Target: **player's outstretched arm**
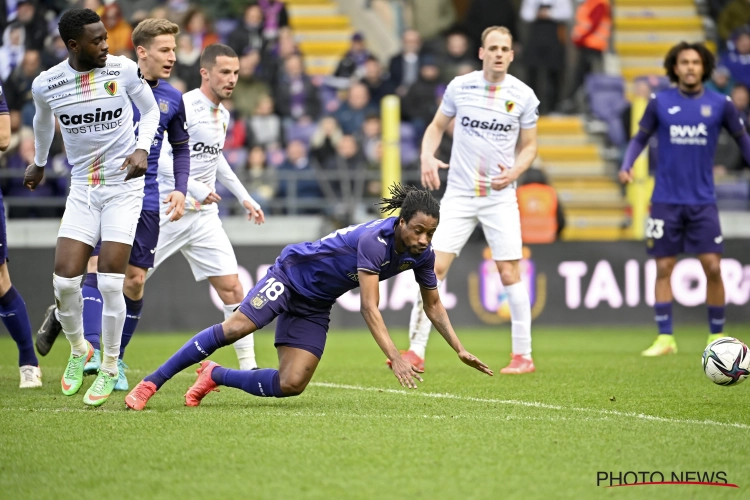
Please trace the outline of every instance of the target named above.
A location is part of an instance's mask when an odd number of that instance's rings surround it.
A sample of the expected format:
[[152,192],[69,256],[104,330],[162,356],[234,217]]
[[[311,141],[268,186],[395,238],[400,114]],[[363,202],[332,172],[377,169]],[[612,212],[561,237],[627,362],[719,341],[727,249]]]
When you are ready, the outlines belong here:
[[29,165],[26,169],[24,177],[24,186],[33,191],[42,181],[44,174],[44,166],[46,165],[49,151],[54,135],[55,123],[54,115],[51,109],[41,94],[41,91],[37,85],[38,76],[32,86],[32,93],[35,106],[35,114],[33,120],[33,124],[35,143],[35,155],[34,164]]
[[248,211],[248,220],[254,221],[259,225],[264,223],[265,219],[264,214],[260,206],[250,195],[222,154],[220,154],[218,159],[217,178],[242,204],[244,208]]
[[381,314],[378,308],[379,300],[379,275],[359,269],[358,274],[361,293],[361,305],[360,310],[370,331],[379,347],[391,362],[393,372],[403,387],[417,389],[414,379],[423,381],[416,367],[403,359],[389,335]]
[[440,179],[438,173],[439,168],[448,168],[449,165],[438,160],[434,155],[453,116],[448,116],[439,109],[436,113],[435,117],[426,130],[423,139],[421,151],[421,178],[422,184],[426,189],[436,190],[440,188]]
[[424,310],[427,316],[438,331],[446,341],[457,353],[462,362],[482,372],[492,376],[493,372],[490,368],[475,356],[464,349],[453,329],[446,311],[440,300],[438,290],[421,287],[421,292],[424,306]]

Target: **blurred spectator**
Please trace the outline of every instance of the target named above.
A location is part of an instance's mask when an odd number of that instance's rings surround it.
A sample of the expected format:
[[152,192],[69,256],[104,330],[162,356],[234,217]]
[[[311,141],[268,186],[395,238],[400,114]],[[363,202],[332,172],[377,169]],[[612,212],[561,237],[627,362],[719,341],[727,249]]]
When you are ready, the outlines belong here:
[[201,86],[200,63],[201,48],[194,46],[194,39],[188,34],[181,34],[177,37],[176,60],[173,76],[183,82],[186,92],[197,88]]
[[577,8],[572,36],[572,40],[578,51],[577,64],[575,72],[571,94],[575,94],[582,85],[587,74],[595,72],[602,72],[603,54],[608,48],[611,31],[611,10],[609,0],[584,0]]
[[744,121],[747,128],[748,122],[748,114],[750,111],[750,93],[747,86],[740,84],[736,84],[731,92],[731,99],[740,116]]
[[485,28],[492,26],[503,26],[509,29],[512,35],[514,40],[518,40],[517,23],[518,13],[513,0],[474,0],[468,12],[466,20],[468,32],[472,42],[476,48],[481,47],[481,35]]
[[157,0],[127,0],[125,1],[118,2],[121,8],[122,16],[134,26],[141,21],[151,17],[150,12],[164,2]]
[[92,10],[97,13],[101,17],[104,13],[104,6],[101,0],[82,0],[80,7],[85,8]]
[[284,61],[289,57],[293,55],[300,55],[293,34],[290,30],[285,29],[281,31],[277,43],[264,54],[261,61],[261,78],[268,82],[274,88],[279,82],[284,71]]
[[352,36],[350,48],[339,63],[334,75],[337,77],[349,78],[353,76],[360,77],[364,72],[364,66],[367,60],[371,55],[367,49],[364,37],[361,33],[356,33]]
[[724,66],[719,65],[715,69],[710,80],[706,84],[706,88],[725,95],[731,95],[731,91],[735,83],[729,70]]
[[259,0],[258,2],[263,13],[264,20],[263,35],[266,40],[274,40],[278,37],[280,30],[287,27],[289,23],[289,17],[285,6],[283,2],[275,0]]
[[105,7],[102,21],[107,31],[107,42],[109,46],[109,53],[115,55],[124,55],[132,57],[131,53],[133,49],[132,40],[132,27],[123,17],[118,3],[111,3]]
[[392,57],[389,64],[389,76],[391,84],[398,95],[403,97],[406,93],[411,85],[417,81],[419,74],[422,43],[420,33],[413,29],[407,29],[402,36],[402,51],[398,54]]
[[[305,144],[298,140],[291,140],[287,146],[286,151],[286,159],[278,168],[279,172],[303,172],[312,173],[313,171],[310,161],[308,157]],[[317,180],[311,177],[296,180],[296,187],[297,197],[303,199],[319,199],[323,197]],[[291,182],[283,178],[279,184],[278,196],[282,198],[291,194],[292,189]],[[315,213],[319,211],[312,209],[302,209],[301,213]]]
[[261,98],[265,96],[269,96],[271,92],[269,86],[264,82],[259,79],[256,75],[257,68],[260,61],[260,54],[256,51],[252,51],[244,55],[240,56],[239,61],[240,65],[238,78],[233,95],[234,106],[239,115],[243,117],[249,117],[255,110]]
[[362,154],[368,163],[374,163],[378,161],[377,154],[377,149],[381,142],[381,120],[378,114],[372,113],[367,115],[361,129],[355,136],[362,149]]
[[269,203],[275,196],[279,185],[275,169],[268,165],[266,153],[264,149],[260,146],[256,146],[251,148],[247,158],[245,168],[238,172],[238,177],[243,183],[250,194],[261,206],[264,212],[268,213]]
[[42,67],[46,70],[56,65],[66,59],[68,55],[67,49],[58,32],[54,32],[43,53],[42,54]]
[[476,55],[471,53],[469,49],[469,41],[466,35],[460,32],[452,32],[447,35],[445,47],[445,52],[439,61],[442,82],[448,83],[458,75],[458,67],[464,65],[470,65],[476,69],[476,62],[475,64]]
[[532,244],[551,243],[557,239],[565,226],[565,219],[564,212],[555,190],[550,184],[544,172],[540,169],[532,166],[522,176],[518,183],[517,193],[523,239],[523,243]]
[[433,56],[425,56],[422,60],[420,69],[419,80],[410,88],[402,102],[402,112],[404,119],[410,121],[415,129],[417,139],[421,138],[427,126],[432,120],[438,108],[439,101],[436,97],[436,90],[440,84],[439,77],[439,69]]
[[229,36],[227,43],[239,55],[245,54],[249,51],[253,51],[262,52],[264,47],[263,28],[263,13],[260,6],[256,4],[250,4],[245,7],[243,21]]
[[343,134],[343,132],[334,118],[329,116],[321,119],[311,138],[310,144],[311,148],[311,156],[321,165],[325,164],[329,159],[335,155],[337,146]]
[[[565,63],[565,23],[572,13],[569,0],[558,0],[551,5],[540,0],[524,0],[521,9],[522,18],[529,23],[528,36],[524,44],[523,59],[527,72],[527,81],[540,101],[539,113],[547,114],[555,109],[560,101]],[[552,2],[552,0],[542,0],[546,2]]]
[[[3,197],[65,197],[68,183],[66,177],[57,177],[49,175],[45,177],[35,190],[31,191],[24,186],[22,176],[3,179]],[[35,150],[33,130],[29,127],[23,127],[19,133],[20,141],[17,149],[6,157],[6,168],[20,173],[24,171],[28,165],[34,162],[34,154]],[[30,206],[12,207],[9,211],[9,217],[60,217],[62,212],[62,205],[58,207],[34,207]]]
[[200,7],[191,7],[185,13],[182,24],[185,33],[192,37],[194,47],[201,51],[207,46],[219,42],[218,36],[213,32],[207,21],[205,13]]
[[25,31],[22,25],[17,22],[12,22],[5,30],[3,34],[3,43],[0,47],[0,79],[7,80],[10,75],[22,62],[25,50]]
[[298,55],[290,55],[284,62],[284,68],[280,80],[275,88],[276,109],[278,114],[285,118],[291,118],[296,121],[311,122],[319,117],[321,110],[321,106],[316,89],[309,76],[304,73],[302,57]]
[[395,88],[387,78],[379,61],[374,56],[370,56],[367,60],[364,67],[364,73],[363,78],[359,81],[367,87],[370,95],[370,100],[369,104],[373,106],[379,106],[380,102],[382,98],[395,92]]
[[376,111],[368,105],[369,101],[369,92],[366,86],[360,83],[354,83],[349,90],[347,99],[336,111],[333,115],[336,120],[345,134],[352,134],[359,130],[363,123],[366,115],[371,111]]
[[739,33],[734,41],[734,50],[730,51],[726,50],[721,53],[719,63],[727,68],[735,81],[746,86],[750,86],[750,34],[746,29]]
[[33,81],[42,71],[39,52],[34,50],[26,50],[22,64],[13,71],[4,85],[3,90],[6,94],[6,99],[10,112],[11,126],[11,130],[15,132],[21,125],[32,126],[33,118],[35,111],[31,92],[31,88]]
[[365,190],[366,180],[364,176],[368,169],[366,160],[360,150],[358,143],[353,135],[344,135],[339,142],[334,156],[323,166],[325,170],[336,173],[335,180],[329,178],[321,179],[321,189],[327,200],[329,207],[333,207],[332,215],[343,225],[348,225],[353,222],[352,218],[361,203]]
[[45,40],[48,34],[48,26],[44,16],[44,9],[38,7],[36,3],[31,0],[19,0],[16,4],[17,8],[15,21],[20,23],[23,27],[25,31],[25,36],[24,41],[26,49],[31,50],[39,51],[43,50]]
[[727,41],[735,30],[750,22],[750,0],[733,0],[720,11],[717,26],[718,35],[722,41]]
[[249,120],[248,143],[254,146],[261,146],[265,148],[270,146],[277,147],[281,145],[281,120],[278,115],[273,114],[274,106],[273,99],[267,95],[260,98],[255,112]]

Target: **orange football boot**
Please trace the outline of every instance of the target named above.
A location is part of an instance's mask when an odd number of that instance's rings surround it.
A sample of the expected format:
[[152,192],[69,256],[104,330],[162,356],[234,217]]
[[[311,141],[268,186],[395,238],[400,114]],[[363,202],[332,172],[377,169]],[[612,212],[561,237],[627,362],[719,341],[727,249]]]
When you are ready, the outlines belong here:
[[212,379],[211,374],[214,368],[220,365],[212,361],[202,361],[199,368],[195,371],[198,375],[196,382],[190,387],[185,395],[185,406],[199,406],[202,400],[209,392],[214,391],[219,392],[218,386]]
[[535,372],[535,368],[533,360],[524,358],[522,355],[518,355],[512,354],[511,357],[512,358],[510,364],[504,368],[500,370],[500,374],[518,374],[531,373]]
[[125,401],[127,407],[134,410],[139,411],[144,409],[149,399],[156,393],[157,389],[156,385],[154,383],[143,380],[137,384],[131,392],[126,396]]

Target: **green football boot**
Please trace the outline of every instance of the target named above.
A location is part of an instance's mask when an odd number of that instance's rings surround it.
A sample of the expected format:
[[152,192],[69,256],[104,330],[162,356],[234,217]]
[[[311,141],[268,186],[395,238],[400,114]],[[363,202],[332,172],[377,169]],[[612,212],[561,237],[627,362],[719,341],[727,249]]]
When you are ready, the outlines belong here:
[[86,405],[97,407],[105,403],[112,392],[118,380],[118,375],[113,376],[102,370],[100,370],[92,386],[89,388],[84,396],[83,401]]
[[727,336],[726,335],[722,333],[718,333],[716,334],[709,334],[707,342],[707,346],[708,345],[717,340],[721,338],[725,338]]
[[68,363],[61,380],[62,391],[64,395],[74,395],[79,391],[83,381],[84,366],[92,357],[94,353],[94,349],[88,341],[86,342],[88,349],[86,354],[79,356],[70,355]]
[[676,342],[673,335],[667,334],[660,334],[652,345],[646,350],[641,353],[644,357],[653,357],[671,354],[676,354],[678,350]]

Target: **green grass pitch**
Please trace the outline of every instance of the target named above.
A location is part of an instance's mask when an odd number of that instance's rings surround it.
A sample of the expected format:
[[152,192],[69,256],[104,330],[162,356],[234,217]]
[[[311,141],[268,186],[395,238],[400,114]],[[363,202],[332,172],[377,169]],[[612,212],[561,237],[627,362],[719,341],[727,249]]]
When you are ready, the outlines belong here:
[[[15,344],[5,335],[0,339],[0,498],[178,498],[459,498],[747,498],[750,490],[750,382],[727,388],[713,385],[703,374],[699,363],[706,336],[704,327],[678,328],[679,355],[645,360],[639,354],[653,339],[653,328],[538,328],[534,331],[535,375],[487,377],[461,364],[436,332],[428,349],[425,381],[416,392],[403,390],[384,365],[384,357],[367,332],[333,332],[313,383],[300,397],[279,400],[256,398],[230,388],[208,395],[200,408],[184,408],[182,394],[195,378],[192,368],[168,382],[141,414],[126,410],[120,392],[98,410],[84,407],[81,397],[94,378],[89,376],[78,396],[64,397],[58,383],[69,350],[61,337],[50,355],[41,359],[46,384],[39,390],[19,391]],[[597,471],[725,471],[728,482],[741,488],[675,485],[606,488],[596,485]],[[128,352],[131,387],[190,337],[185,335],[136,335]],[[458,330],[465,346],[497,371],[508,362],[510,339],[507,327],[501,330]],[[262,366],[276,366],[271,332],[263,332],[255,340]],[[211,358],[228,366],[236,366],[233,349],[225,348]],[[407,343],[404,330],[391,332],[401,348]],[[750,327],[734,325],[731,333],[741,337]]]

